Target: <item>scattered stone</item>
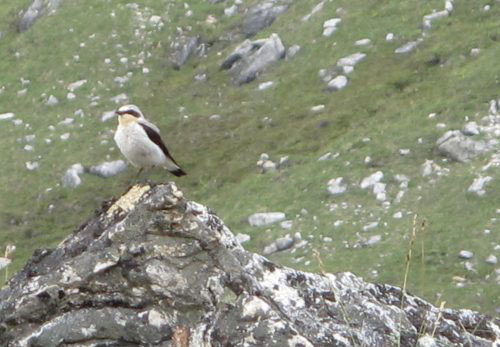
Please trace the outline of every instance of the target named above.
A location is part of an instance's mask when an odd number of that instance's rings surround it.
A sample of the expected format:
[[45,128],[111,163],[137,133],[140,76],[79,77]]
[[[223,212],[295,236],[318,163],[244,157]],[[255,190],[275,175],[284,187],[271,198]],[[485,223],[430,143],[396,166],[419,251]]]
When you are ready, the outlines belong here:
[[104,122],[105,122],[117,116],[115,111],[105,111],[101,116],[101,121]]
[[474,254],[470,251],[466,250],[461,250],[459,253],[459,257],[463,259],[470,259],[472,258]]
[[434,160],[426,160],[422,166],[422,176],[427,177],[425,176],[430,176],[431,174],[435,174],[439,176],[442,176],[447,174],[449,170],[448,169],[444,169],[433,161]]
[[117,161],[105,162],[98,165],[91,166],[89,170],[90,173],[103,178],[108,178],[116,175],[126,170],[128,165],[122,160],[115,160]]
[[491,6],[490,5],[486,5],[483,7],[483,11],[486,12],[487,12],[491,10]]
[[277,168],[281,170],[285,168],[290,166],[290,163],[289,156],[284,156],[282,157],[281,157],[277,165]]
[[364,53],[358,52],[342,58],[338,60],[337,65],[339,67],[349,66],[353,67],[366,58],[366,54]]
[[275,242],[278,252],[279,251],[285,250],[292,247],[295,241],[295,240],[288,235],[284,236],[286,237],[278,238]]
[[340,195],[346,192],[347,190],[347,185],[344,181],[343,177],[340,177],[329,180],[329,181],[327,185],[327,190],[330,195],[335,196]]
[[224,61],[221,66],[222,69],[231,69],[233,77],[233,82],[238,85],[250,82],[256,78],[259,73],[269,66],[285,57],[285,49],[278,35],[274,33],[268,38],[254,41],[246,40],[231,53]]
[[328,37],[329,37],[335,33],[338,30],[337,25],[341,23],[341,18],[333,18],[324,22],[323,27],[323,36]]
[[268,82],[263,82],[259,84],[258,89],[259,91],[263,91],[269,89],[272,85],[273,87],[274,82],[272,81],[266,81]]
[[46,105],[51,106],[57,105],[59,102],[57,98],[54,96],[52,95],[51,94],[46,102]]
[[130,80],[130,75],[126,74],[128,75],[120,76],[118,76],[114,78],[114,82],[115,82],[121,85],[122,86]]
[[361,183],[360,186],[362,189],[366,189],[374,186],[374,185],[382,180],[384,176],[383,172],[379,171],[376,172],[369,176],[364,178]]
[[469,122],[465,124],[463,129],[462,132],[464,135],[469,136],[479,135],[480,134],[480,130],[478,124],[475,122]]
[[70,92],[70,93],[67,94],[67,100],[71,100],[70,101],[75,99],[76,97],[76,95],[75,94]]
[[395,213],[393,215],[394,220],[395,219],[400,219],[404,216],[403,215],[401,211],[399,211]]
[[60,138],[61,140],[65,141],[69,139],[70,135],[70,133],[65,133],[61,135]]
[[241,233],[239,233],[235,235],[236,240],[241,244],[242,244],[246,242],[250,241],[251,238],[250,235]]
[[447,127],[445,123],[437,123],[436,126],[437,129],[445,129]]
[[122,64],[127,64],[128,62],[128,58],[126,57],[122,57],[121,56],[120,61]]
[[330,160],[332,158],[332,154],[333,153],[329,152],[323,155],[319,158],[318,157],[318,161],[323,161]]
[[67,88],[70,92],[74,92],[75,91],[81,87],[88,82],[86,81],[88,80],[80,80],[69,84]]
[[209,118],[209,120],[216,121],[217,121],[221,119],[221,116],[217,114],[213,114],[215,115],[211,115]]
[[485,185],[494,179],[490,176],[486,176],[486,177],[479,176],[473,180],[473,182],[470,187],[469,185],[468,192],[473,193],[475,193],[480,196],[484,195],[486,193],[484,189]]
[[377,200],[382,202],[386,200],[386,184],[384,183],[378,182],[373,185],[373,194],[375,194]]
[[396,54],[407,54],[411,52],[417,47],[418,43],[417,41],[411,41],[398,48],[395,51]]
[[34,149],[34,147],[30,145],[25,145],[24,148],[24,150],[29,151],[33,151]]
[[282,228],[286,230],[291,230],[293,226],[293,221],[289,220],[287,220],[280,222],[281,229]]
[[424,27],[429,28],[432,26],[432,22],[439,19],[446,17],[450,14],[449,13],[447,10],[442,10],[444,11],[437,11],[431,14],[427,15],[426,14],[423,18]]
[[314,6],[310,13],[308,14],[302,18],[302,21],[307,21],[315,14],[319,12],[323,9],[325,1],[321,1],[321,2]]
[[315,113],[317,113],[321,112],[325,109],[325,105],[321,104],[319,105],[318,105],[311,107],[311,111]]
[[301,46],[294,44],[287,49],[286,58],[289,59],[293,58],[300,50],[301,48]]
[[280,212],[271,212],[267,213],[255,213],[248,217],[248,221],[251,226],[253,226],[260,227],[269,225],[283,221],[286,217],[284,213]]
[[400,149],[399,152],[401,156],[406,156],[410,154],[410,149]]
[[369,223],[363,226],[362,230],[365,232],[367,232],[378,227],[379,223],[380,222],[372,222],[370,223]]
[[498,262],[497,257],[495,255],[491,254],[486,258],[486,263],[493,265],[496,265]]
[[12,119],[15,115],[14,113],[10,112],[8,113],[6,113],[0,114],[0,120],[7,120]]
[[80,185],[81,183],[81,178],[78,176],[84,173],[84,167],[79,163],[73,165],[67,170],[62,178],[62,186],[65,187],[74,188]]
[[473,57],[478,57],[480,54],[480,49],[478,48],[472,48],[470,52],[470,56]]
[[371,44],[371,40],[367,38],[363,39],[361,39],[356,41],[354,44],[356,46],[366,46]]
[[126,104],[129,102],[129,98],[128,97],[125,93],[121,93],[121,94],[115,96],[109,99],[112,101],[116,104]]
[[394,39],[394,34],[392,33],[388,33],[385,38],[386,41],[389,42],[393,41]]
[[382,240],[382,236],[380,235],[372,235],[368,240],[364,242],[364,246],[372,246],[381,241]]
[[342,66],[342,73],[346,74],[344,75],[348,75],[350,74],[354,71],[354,67],[353,66],[345,65],[346,66]]
[[345,76],[341,75],[339,75],[331,80],[328,84],[327,87],[328,91],[336,91],[344,89],[347,86],[348,82],[347,78]]
[[36,136],[35,134],[29,134],[31,135],[26,135],[24,138],[25,141],[29,143],[30,142],[35,141],[33,140],[37,137]]
[[200,74],[196,74],[194,77],[195,80],[199,82],[203,82],[207,80],[207,76],[206,73],[202,73]]
[[20,89],[17,93],[17,96],[20,97],[26,95],[28,90],[26,88],[21,90]]
[[264,153],[262,153],[260,157],[259,161],[257,161],[257,166],[261,169],[261,173],[272,172],[276,171],[277,167],[275,163],[270,160],[268,154]]
[[33,162],[29,161],[25,163],[26,167],[29,171],[31,171],[35,170],[39,168],[39,163],[37,162]]
[[488,147],[486,143],[482,141],[476,141],[466,136],[461,132],[457,130],[449,130],[442,137],[437,140],[438,151],[443,155],[460,162],[465,162],[487,151]]

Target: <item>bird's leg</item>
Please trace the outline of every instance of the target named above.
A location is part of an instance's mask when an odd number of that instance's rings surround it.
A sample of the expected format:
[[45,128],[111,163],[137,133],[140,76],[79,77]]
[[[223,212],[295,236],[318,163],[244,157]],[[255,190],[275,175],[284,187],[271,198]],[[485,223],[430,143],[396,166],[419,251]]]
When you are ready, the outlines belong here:
[[144,168],[142,167],[141,167],[138,172],[136,176],[135,177],[134,181],[137,181],[138,178],[142,172]]

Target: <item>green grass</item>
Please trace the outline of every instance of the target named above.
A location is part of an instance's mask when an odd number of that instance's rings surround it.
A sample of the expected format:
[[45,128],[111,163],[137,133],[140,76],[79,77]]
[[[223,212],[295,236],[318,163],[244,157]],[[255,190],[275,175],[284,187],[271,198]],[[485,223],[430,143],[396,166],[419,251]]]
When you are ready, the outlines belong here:
[[[10,241],[18,246],[10,272],[19,269],[35,248],[55,246],[98,208],[103,200],[122,193],[135,175],[134,169],[109,180],[83,175],[83,185],[73,190],[59,187],[59,179],[68,167],[77,162],[87,165],[121,157],[111,140],[115,122],[100,122],[100,114],[116,107],[108,98],[124,92],[160,127],[171,152],[190,175],[177,182],[188,197],[214,208],[234,232],[249,233],[253,240],[244,246],[259,253],[273,239],[288,233],[277,225],[264,230],[249,227],[246,217],[257,211],[284,211],[294,222],[292,233],[299,231],[309,243],[307,247],[270,256],[274,261],[309,271],[320,270],[311,249],[319,250],[327,271],[351,271],[372,280],[401,286],[413,213],[427,221],[426,235],[418,235],[417,247],[424,243],[424,254],[415,249],[407,290],[433,302],[439,292],[449,307],[466,307],[492,314],[500,304],[493,266],[483,262],[498,241],[498,222],[494,222],[500,187],[497,179],[490,183],[485,196],[479,198],[465,192],[486,157],[469,164],[442,163],[434,150],[435,141],[444,132],[435,128],[437,121],[446,123],[449,129],[462,128],[465,116],[478,120],[486,113],[488,100],[498,97],[499,73],[497,59],[499,50],[498,5],[487,13],[480,12],[483,4],[458,1],[453,15],[436,23],[426,39],[410,56],[395,56],[394,48],[419,37],[422,16],[442,7],[442,1],[411,2],[358,0],[325,2],[325,8],[305,23],[299,20],[315,6],[313,1],[298,1],[269,28],[256,35],[258,39],[276,31],[286,46],[298,43],[302,48],[297,56],[272,67],[255,82],[239,87],[232,86],[229,75],[218,67],[223,60],[242,40],[218,40],[227,31],[237,32],[240,15],[228,19],[223,16],[224,3],[215,5],[202,1],[189,5],[194,15],[186,18],[183,2],[148,0],[138,1],[146,19],[153,14],[171,17],[160,32],[146,24],[147,39],[134,37],[137,26],[133,11],[118,1],[66,1],[56,14],[42,19],[30,30],[20,35],[13,31],[14,16],[27,2],[3,1],[0,5],[0,28],[7,31],[0,43],[0,67],[6,91],[0,95],[0,112],[14,112],[31,128],[0,122],[0,156],[7,159],[0,168],[0,249]],[[169,45],[176,34],[176,27],[189,25],[210,45],[207,57],[191,59],[181,70],[174,70],[168,61]],[[378,170],[383,170],[390,200],[398,193],[395,174],[405,174],[411,179],[410,188],[401,203],[384,210],[371,193],[350,185]],[[327,93],[317,70],[334,67],[337,59],[358,51],[367,52],[367,58],[356,66],[345,91]],[[292,167],[279,173],[259,175],[255,163],[264,151],[274,160],[289,154]],[[452,171],[433,184],[421,176],[421,163],[431,158]],[[330,38],[321,37],[322,21],[334,17],[338,6],[347,10],[338,32]],[[328,179],[343,176],[350,184],[348,194],[333,198],[325,193]],[[477,274],[467,272],[457,257],[461,248],[474,251]],[[88,79],[73,101],[66,101],[66,85],[80,79]],[[81,107],[87,115],[67,128],[56,124]],[[381,234],[383,240],[371,248],[353,248],[359,239]],[[144,60],[151,73],[144,76],[141,67],[132,64],[141,50],[152,54]],[[34,153],[23,150],[23,136],[35,133]],[[21,77],[32,80],[26,96],[17,97]],[[45,107],[43,93],[55,95],[61,102],[55,107]],[[120,89],[113,79],[132,71],[133,78]],[[256,90],[257,82],[275,80],[275,85],[264,93]],[[317,162],[317,158],[328,151],[341,153],[336,160]],[[36,160],[39,154],[40,170],[27,172],[24,162]],[[354,41],[367,37],[374,43],[368,48],[353,47]],[[158,182],[173,179],[157,170],[148,177]],[[363,225],[379,219],[379,227],[366,233],[361,231]],[[467,278],[467,288],[456,288],[453,275]],[[324,113],[311,114],[310,107],[321,103],[327,107]],[[391,217],[399,210],[413,212],[399,221]],[[208,80],[202,83],[193,81],[196,74],[207,73]],[[480,46],[480,57],[469,58],[469,50]],[[331,204],[346,202],[348,207],[330,211]],[[388,31],[397,34],[395,42],[384,42]],[[90,96],[100,96],[99,106],[90,107]],[[399,148],[410,148],[410,157],[400,157]],[[375,167],[367,167],[362,160],[371,155]],[[218,19],[214,26],[204,22],[209,14]],[[129,57],[129,65],[119,63],[120,53]],[[214,123],[207,117],[220,113],[222,120]],[[60,141],[60,134],[71,132],[70,141]],[[432,57],[439,57],[441,65],[428,64]],[[438,119],[428,120],[428,113],[438,112]],[[272,125],[263,124],[263,117],[272,117]],[[335,220],[344,220],[342,227],[334,227]],[[322,236],[334,239],[331,243],[322,241]],[[302,208],[310,213],[301,216]],[[493,231],[485,236],[484,228]]]

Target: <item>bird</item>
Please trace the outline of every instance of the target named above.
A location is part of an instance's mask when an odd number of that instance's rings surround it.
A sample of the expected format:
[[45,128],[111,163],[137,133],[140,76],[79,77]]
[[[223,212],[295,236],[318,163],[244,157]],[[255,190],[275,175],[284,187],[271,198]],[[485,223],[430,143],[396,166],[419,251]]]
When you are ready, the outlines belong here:
[[119,107],[115,112],[118,116],[118,125],[114,136],[114,140],[121,152],[131,164],[139,169],[136,180],[144,169],[149,169],[155,167],[162,167],[174,175],[179,177],[186,175],[185,171],[177,163],[170,154],[160,135],[160,131],[158,127],[146,119],[138,106],[131,104]]

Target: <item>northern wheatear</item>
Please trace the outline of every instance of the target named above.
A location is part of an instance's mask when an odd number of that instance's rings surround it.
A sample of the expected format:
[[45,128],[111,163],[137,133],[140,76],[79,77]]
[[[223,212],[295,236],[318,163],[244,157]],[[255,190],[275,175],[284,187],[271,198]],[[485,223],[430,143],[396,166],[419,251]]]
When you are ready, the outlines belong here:
[[182,176],[186,174],[171,156],[161,137],[158,127],[146,119],[138,107],[134,105],[126,105],[119,108],[116,112],[118,114],[119,124],[114,136],[114,140],[122,153],[132,165],[140,169],[137,176],[145,169],[161,166],[176,176]]

